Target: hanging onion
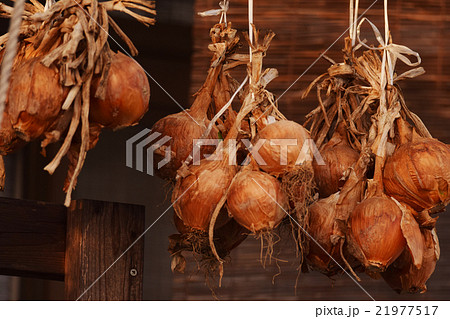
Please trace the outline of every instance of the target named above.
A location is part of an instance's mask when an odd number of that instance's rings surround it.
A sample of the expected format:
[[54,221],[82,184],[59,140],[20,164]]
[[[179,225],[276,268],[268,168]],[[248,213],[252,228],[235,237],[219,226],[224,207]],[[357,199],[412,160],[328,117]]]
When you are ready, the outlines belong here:
[[307,264],[313,268],[318,270],[326,275],[331,276],[339,272],[341,269],[336,263],[342,266],[344,262],[341,257],[339,244],[333,244],[330,237],[334,234],[333,230],[336,217],[336,211],[335,206],[339,198],[339,193],[336,193],[326,198],[319,200],[310,206],[308,210],[309,216],[307,232],[315,240],[311,240],[308,236],[309,249],[306,258]]
[[186,226],[199,231],[208,231],[211,215],[220,200],[230,184],[232,179],[236,172],[236,167],[233,165],[228,165],[228,161],[218,160],[209,160],[205,159],[200,162],[200,165],[192,165],[190,168],[190,175],[177,181],[173,194],[172,199],[176,213]]
[[406,246],[406,241],[401,229],[402,212],[395,202],[387,197],[376,196],[367,199],[356,206],[350,218],[350,230],[351,240],[363,255],[357,256],[364,265],[369,271],[384,271],[402,252]]
[[[258,141],[263,140],[263,144],[258,152],[262,159],[266,163],[258,163],[261,169],[271,174],[276,176],[280,175],[286,171],[294,169],[304,163],[298,162],[306,159],[307,153],[303,154],[301,152],[306,140],[310,138],[308,131],[299,124],[295,122],[286,120],[282,120],[270,124],[263,128],[257,135],[252,145],[256,145]],[[282,151],[283,147],[278,144],[283,143],[288,139],[290,139],[289,144],[295,144],[287,146],[287,152]]]
[[264,172],[247,169],[240,172],[234,180],[227,197],[227,206],[230,213],[236,221],[249,230],[255,233],[272,230],[286,217],[286,212],[288,208],[288,203],[286,195],[282,191],[280,182],[272,176]]
[[435,230],[422,229],[421,237],[423,244],[423,258],[420,267],[416,266],[413,261],[413,257],[408,250],[403,251],[402,255],[382,274],[383,278],[389,285],[392,289],[399,293],[406,292],[410,293],[425,292],[427,291],[426,283],[433,273],[437,262],[440,256],[440,251],[438,238]]
[[334,133],[331,139],[323,148],[320,153],[326,165],[321,165],[317,161],[313,161],[314,177],[320,197],[325,198],[337,192],[344,184],[346,179],[344,175],[357,161],[359,157],[358,152],[353,149],[349,144],[344,126],[340,126]]
[[384,172],[384,182],[386,193],[411,206],[418,211],[430,208],[442,202],[447,202],[450,198],[450,147],[447,145],[437,140],[429,138],[420,138],[402,145],[387,160]]
[[109,128],[116,129],[137,124],[147,111],[149,102],[150,93],[150,89],[147,77],[141,66],[133,59],[119,52],[117,53],[111,52],[111,64],[105,85],[104,99],[95,97],[95,95],[100,83],[100,78],[94,78],[91,88],[91,96],[90,119],[91,122],[97,123]]
[[[202,87],[197,93],[191,108],[178,113],[166,116],[155,123],[152,128],[152,133],[156,132],[161,133],[161,137],[166,136],[170,137],[169,141],[158,147],[154,154],[155,158],[154,162],[156,174],[161,178],[172,179],[176,177],[178,170],[191,153],[193,149],[194,140],[202,138],[209,139],[219,139],[217,127],[213,127],[211,131],[207,136],[203,136],[210,122],[207,117],[207,111],[211,104],[213,91],[225,60],[225,55],[233,51],[237,44],[238,39],[235,35],[236,30],[226,27],[225,24],[217,24],[211,31],[211,35],[214,45],[208,46],[214,53],[209,71],[206,79]],[[166,152],[170,147],[171,157],[169,163],[160,168],[156,165],[166,157]],[[201,158],[205,154],[211,154],[215,147],[207,147],[201,146],[200,151]],[[217,32],[221,35],[217,39]]]
[[40,63],[41,58],[33,58],[23,62],[15,68],[11,76],[6,111],[9,115],[12,126],[17,133],[19,137],[26,141],[37,139],[52,125],[60,113],[62,105],[66,97],[68,92],[67,88],[63,88],[59,81],[59,74],[55,69],[46,67]]

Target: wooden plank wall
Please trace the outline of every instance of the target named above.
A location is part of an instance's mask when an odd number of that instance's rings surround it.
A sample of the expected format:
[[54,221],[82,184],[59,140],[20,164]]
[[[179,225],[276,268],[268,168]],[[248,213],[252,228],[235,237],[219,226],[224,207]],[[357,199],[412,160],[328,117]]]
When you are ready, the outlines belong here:
[[[420,115],[434,136],[450,144],[450,130],[448,124],[450,113],[448,102],[450,95],[450,63],[446,55],[450,52],[450,6],[444,1],[392,0],[388,2],[392,36],[395,43],[406,45],[421,54],[422,64],[427,73],[421,77],[401,83],[409,107]],[[271,29],[277,34],[265,60],[267,67],[277,67],[281,76],[269,85],[269,89],[278,96],[296,80],[324,50],[328,48],[348,28],[348,2],[341,0],[296,1],[292,0],[279,1],[255,0],[254,20],[259,30]],[[232,253],[231,265],[226,265],[223,287],[215,290],[218,297],[225,300],[369,300],[368,296],[347,277],[342,276],[333,281],[318,273],[303,274],[299,277],[298,290],[294,289],[297,277],[295,250],[289,234],[282,234],[283,241],[276,246],[279,259],[287,259],[288,263],[280,262],[282,272],[272,285],[272,278],[278,271],[274,264],[263,269],[259,261],[260,241],[249,238]],[[429,282],[427,293],[418,295],[397,295],[382,281],[374,281],[364,275],[362,285],[376,300],[430,300],[449,299],[450,292],[450,210],[441,215],[438,226],[442,254],[435,273]],[[279,107],[286,116],[301,123],[305,114],[317,105],[314,98],[299,100],[303,89],[318,75],[324,72],[329,64],[321,59],[279,100]],[[205,78],[210,56],[207,50],[209,28],[217,21],[217,17],[202,18],[195,15],[193,29],[193,48],[191,82],[191,94],[197,90]],[[205,284],[204,276],[196,270],[195,262],[190,260],[190,266],[185,275],[174,275],[173,298],[190,300],[213,299],[211,292]],[[244,31],[247,27],[247,0],[231,0],[228,18],[236,28]],[[378,1],[366,15],[381,28],[382,1]],[[196,0],[194,12],[217,8],[217,0]],[[343,43],[343,38],[328,50],[327,55],[340,62]],[[368,28],[364,28],[364,33],[370,41],[375,41]],[[361,5],[363,10],[373,1],[362,1]]]

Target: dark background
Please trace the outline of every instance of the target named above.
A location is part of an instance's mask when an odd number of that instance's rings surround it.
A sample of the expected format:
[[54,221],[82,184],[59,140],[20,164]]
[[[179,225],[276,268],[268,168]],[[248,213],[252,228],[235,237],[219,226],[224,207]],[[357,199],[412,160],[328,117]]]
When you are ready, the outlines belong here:
[[[195,12],[216,8],[218,1],[202,0],[157,0],[157,24],[147,28],[128,17],[116,14],[116,20],[130,37],[140,52],[136,59],[151,76],[185,108],[192,102],[192,94],[200,87],[209,64],[209,54],[207,50],[209,28],[217,21],[218,17],[200,18]],[[450,109],[448,105],[449,93],[450,63],[447,56],[450,51],[450,9],[446,1],[392,1],[388,2],[393,42],[405,45],[420,53],[427,73],[419,78],[403,82],[402,87],[407,103],[412,110],[420,115],[434,137],[450,144],[450,130],[448,124]],[[331,45],[348,27],[348,1],[280,1],[258,0],[255,4],[255,22],[258,28],[264,30],[271,29],[277,34],[265,60],[266,67],[277,67],[281,75],[268,88],[278,96],[295,81],[323,51]],[[164,181],[129,168],[125,166],[125,141],[167,114],[179,112],[179,108],[158,86],[154,81],[150,80],[151,94],[149,111],[138,126],[115,132],[105,131],[96,148],[90,151],[73,197],[142,204],[146,206],[146,222],[148,226],[170,206],[169,189]],[[279,272],[274,264],[263,268],[259,261],[260,242],[250,237],[232,253],[232,262],[226,266],[223,287],[215,290],[219,298],[235,300],[368,300],[367,296],[345,275],[332,280],[317,273],[301,274],[295,291],[298,272],[293,243],[288,234],[282,234],[283,241],[275,246],[278,258],[289,262],[280,261],[281,273],[272,285],[272,277]],[[173,210],[169,210],[145,236],[145,259],[144,298],[148,300],[179,300],[212,299],[212,295],[201,274],[197,272],[195,263],[191,260],[186,275],[171,274],[167,237],[175,231],[172,221]],[[46,159],[39,155],[39,144],[31,144],[22,150],[7,157],[7,196],[63,203],[64,195],[61,189],[65,173],[65,162],[52,177],[42,170],[58,149],[53,146]],[[438,263],[435,273],[428,283],[429,292],[419,295],[397,295],[382,281],[375,281],[363,275],[363,286],[376,300],[448,300],[450,296],[450,218],[443,212],[438,223],[438,234],[441,241],[441,259]],[[62,299],[63,283],[43,280],[0,278],[0,297],[30,300]],[[286,116],[301,123],[305,114],[317,105],[314,98],[299,100],[303,89],[330,65],[321,59],[279,100],[279,108]],[[246,29],[247,2],[243,0],[231,0],[228,18],[240,30]],[[366,15],[381,28],[382,0],[378,2]],[[342,38],[326,54],[334,59],[341,62]],[[0,20],[0,33],[6,32],[8,20]],[[362,11],[373,1],[361,1]],[[373,38],[366,27],[364,33],[373,44]]]

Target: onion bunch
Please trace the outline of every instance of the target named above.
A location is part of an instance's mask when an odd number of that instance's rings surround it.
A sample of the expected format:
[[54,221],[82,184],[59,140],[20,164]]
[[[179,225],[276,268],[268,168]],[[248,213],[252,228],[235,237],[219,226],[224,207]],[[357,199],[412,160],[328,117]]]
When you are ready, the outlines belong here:
[[[70,205],[71,195],[85,160],[87,151],[97,144],[101,127],[118,128],[136,124],[148,109],[149,87],[145,72],[131,59],[121,54],[115,54],[110,49],[105,31],[111,26],[125,42],[134,56],[138,53],[132,42],[107,13],[111,11],[120,11],[130,15],[147,26],[155,22],[149,15],[155,15],[154,3],[138,0],[106,2],[99,2],[87,0],[80,4],[65,2],[61,2],[46,9],[36,1],[25,7],[24,16],[29,17],[22,21],[19,46],[13,66],[6,104],[4,120],[1,129],[0,149],[3,154],[9,153],[19,146],[33,140],[40,140],[44,155],[46,145],[64,140],[55,158],[44,168],[52,175],[65,155],[69,160],[69,167],[65,187],[66,195],[65,206]],[[9,16],[13,9],[3,4],[3,16]],[[4,43],[8,37],[3,35],[0,40],[0,46],[4,49]],[[4,55],[2,48],[0,58]]]

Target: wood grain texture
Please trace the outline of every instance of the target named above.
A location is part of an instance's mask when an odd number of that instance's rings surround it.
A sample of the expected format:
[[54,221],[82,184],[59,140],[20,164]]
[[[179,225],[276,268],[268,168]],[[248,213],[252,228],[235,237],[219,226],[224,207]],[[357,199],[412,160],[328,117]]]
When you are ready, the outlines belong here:
[[[67,216],[67,236],[66,259],[65,295],[67,300],[141,300],[142,296],[144,241],[139,239],[121,258],[117,260],[144,231],[145,223],[145,210],[143,206],[87,200],[79,200],[72,203]],[[100,275],[111,266],[105,275]],[[134,268],[136,275],[130,275]],[[100,277],[97,282],[92,284]]]
[[66,228],[66,209],[63,205],[32,201],[4,198],[0,198],[0,274],[5,275],[24,276],[35,277],[58,280],[64,280],[64,271]]

